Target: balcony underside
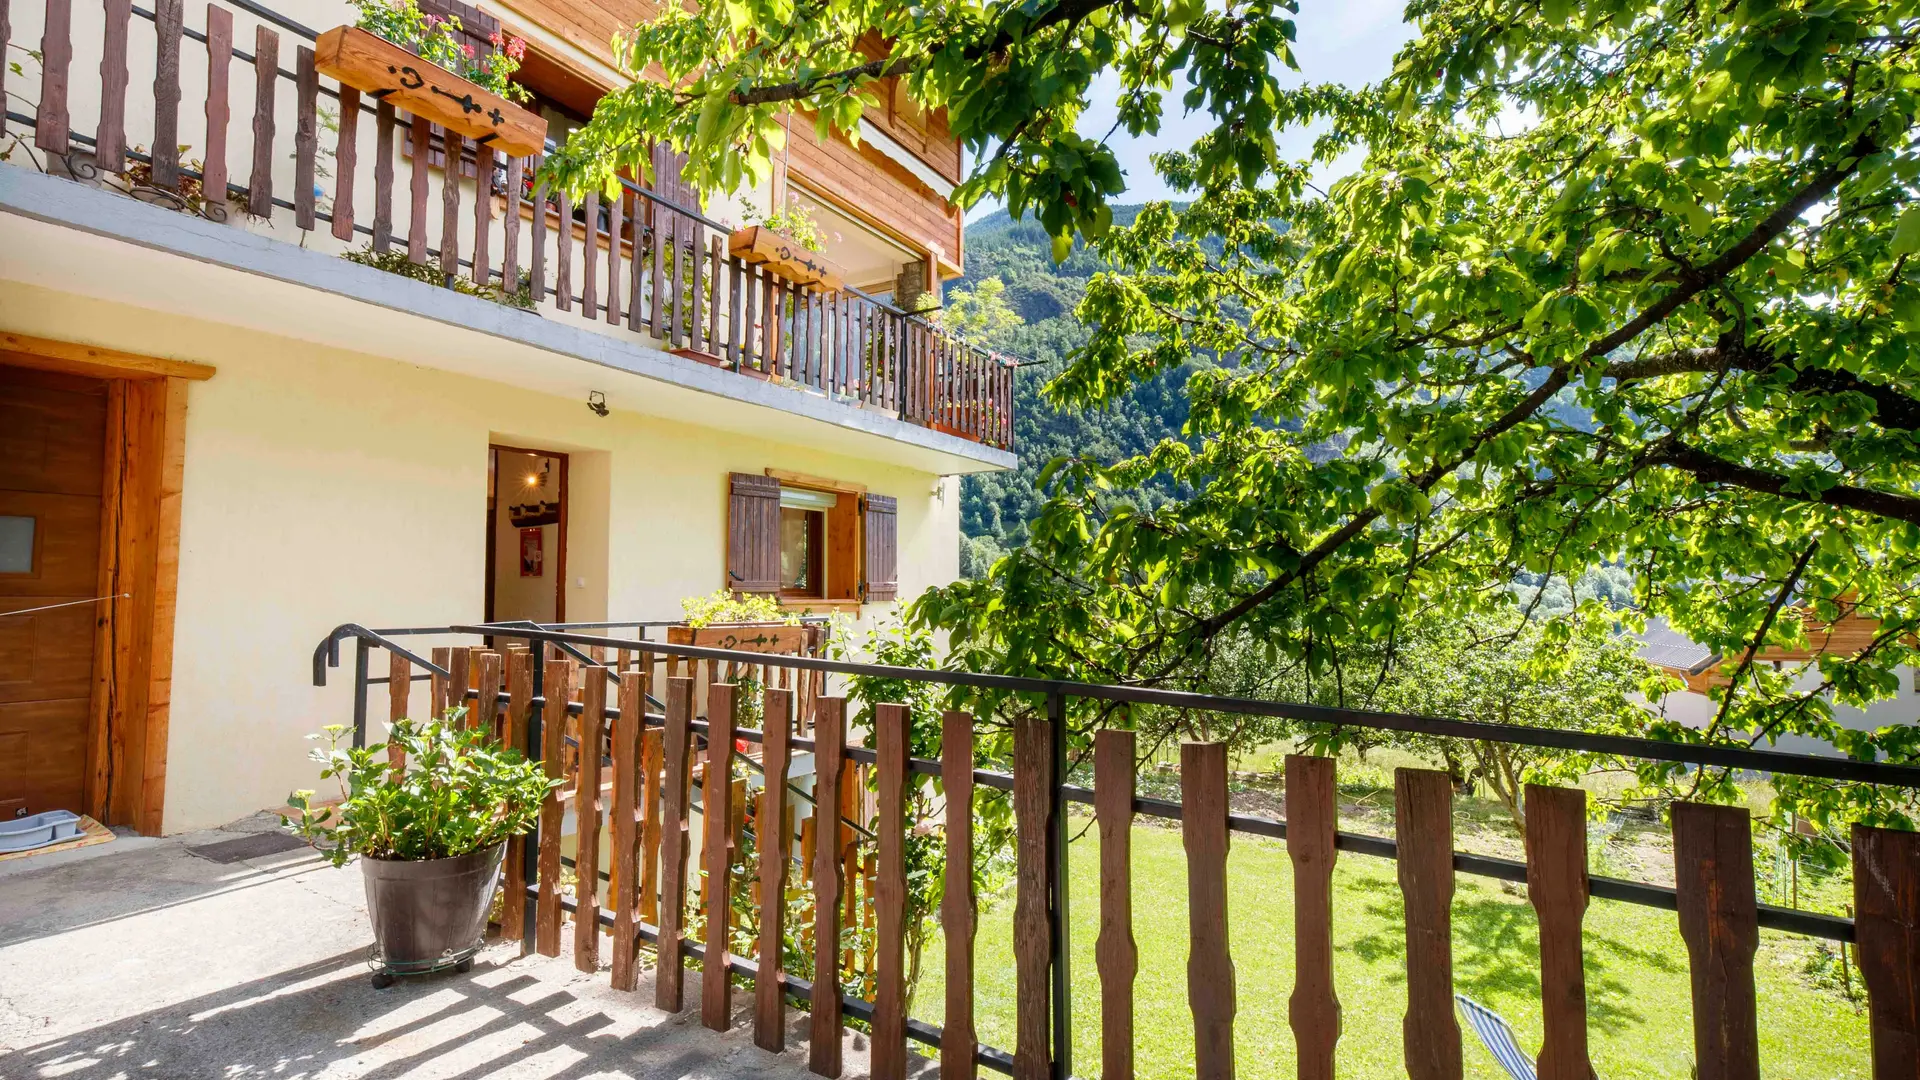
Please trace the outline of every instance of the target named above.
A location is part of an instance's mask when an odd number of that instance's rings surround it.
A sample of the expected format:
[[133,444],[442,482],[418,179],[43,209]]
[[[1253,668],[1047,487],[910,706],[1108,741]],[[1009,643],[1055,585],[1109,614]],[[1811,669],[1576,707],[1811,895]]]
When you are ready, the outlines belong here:
[[[16,167],[0,167],[0,279],[410,362],[585,402],[588,391],[603,391],[613,409],[818,447],[831,452],[876,456],[919,470],[948,475],[1007,470],[1017,462],[1012,453],[790,385],[748,377],[663,351],[640,338],[628,340],[393,275],[279,240],[132,200],[121,195]],[[88,344],[139,352],[141,342],[90,340]]]

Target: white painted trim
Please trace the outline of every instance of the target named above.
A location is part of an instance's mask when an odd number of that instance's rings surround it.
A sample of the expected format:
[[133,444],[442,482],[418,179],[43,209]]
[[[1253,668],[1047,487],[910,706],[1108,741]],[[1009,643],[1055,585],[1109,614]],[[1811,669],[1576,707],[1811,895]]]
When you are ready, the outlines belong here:
[[860,119],[858,130],[861,139],[870,142],[885,155],[904,167],[941,197],[950,199],[957,185],[942,176],[924,161],[910,151],[879,126],[863,115]]

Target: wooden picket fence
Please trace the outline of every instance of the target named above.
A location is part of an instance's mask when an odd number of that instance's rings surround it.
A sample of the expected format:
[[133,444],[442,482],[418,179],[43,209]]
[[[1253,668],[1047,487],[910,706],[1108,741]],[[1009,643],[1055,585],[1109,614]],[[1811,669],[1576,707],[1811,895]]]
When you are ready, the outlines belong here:
[[[349,248],[364,241],[377,256],[400,251],[413,265],[437,260],[448,281],[459,277],[510,296],[527,289],[536,306],[624,328],[690,358],[762,379],[775,379],[976,441],[1011,446],[1014,367],[1010,362],[854,288],[826,292],[798,286],[727,252],[728,228],[698,212],[696,195],[679,177],[683,159],[662,146],[653,155],[654,188],[624,180],[617,198],[591,192],[578,204],[540,177],[544,155],[511,156],[316,73],[312,29],[262,7],[246,5],[243,17],[254,22],[250,51],[238,46],[232,9],[209,2],[201,29],[188,26],[185,0],[156,0],[152,12],[124,0],[104,0],[104,29],[95,54],[73,32],[73,0],[45,0],[39,41],[15,40],[7,0],[0,0],[0,40],[42,53],[38,73],[27,67],[11,81],[0,64],[0,98],[37,101],[34,115],[16,114],[13,124],[31,126],[34,147],[64,160],[70,175],[136,177],[132,193],[219,221],[290,217],[307,241],[327,234]],[[131,27],[151,23],[155,75],[148,100],[129,107],[130,73]],[[99,72],[93,135],[78,133],[72,80]],[[186,100],[187,73],[203,101]],[[182,159],[181,147],[190,143],[202,157]],[[0,137],[10,119],[0,110]],[[198,45],[198,62],[183,54]]]
[[[852,1016],[871,1023],[871,1075],[887,1080],[907,1074],[909,1041],[924,1044],[946,1077],[975,1077],[982,1067],[1030,1080],[1069,1075],[1072,1048],[1059,1023],[1062,945],[1050,896],[1060,877],[1051,847],[1065,802],[1090,804],[1099,836],[1100,1077],[1132,1078],[1136,961],[1131,900],[1131,831],[1138,815],[1179,820],[1187,853],[1191,1005],[1196,1076],[1233,1077],[1236,994],[1227,890],[1229,845],[1235,832],[1285,839],[1293,869],[1295,979],[1289,1007],[1301,1080],[1331,1079],[1343,1020],[1333,970],[1333,873],[1339,852],[1395,859],[1404,908],[1408,1002],[1402,1022],[1407,1074],[1415,1080],[1453,1080],[1463,1075],[1462,1032],[1455,1018],[1451,902],[1458,872],[1522,882],[1538,920],[1544,1042],[1537,1059],[1542,1080],[1591,1080],[1581,922],[1591,897],[1674,909],[1692,970],[1692,1020],[1699,1080],[1758,1080],[1760,1069],[1754,955],[1763,926],[1853,943],[1868,994],[1873,1077],[1913,1079],[1920,1062],[1920,833],[1854,827],[1855,917],[1844,919],[1758,904],[1746,809],[1684,802],[1674,804],[1675,888],[1589,876],[1585,792],[1543,785],[1527,787],[1524,863],[1454,851],[1451,778],[1440,770],[1398,769],[1392,839],[1338,832],[1335,761],[1307,755],[1286,758],[1284,822],[1231,812],[1227,748],[1212,742],[1182,746],[1178,803],[1138,795],[1134,733],[1107,729],[1094,737],[1092,789],[1061,785],[1048,715],[1015,716],[1011,774],[975,769],[974,716],[945,712],[938,761],[908,757],[906,706],[878,704],[866,747],[852,743],[845,698],[822,693],[826,671],[859,672],[858,665],[622,641],[611,654],[573,636],[574,656],[458,649],[435,652],[432,707],[474,701],[472,720],[539,752],[552,776],[565,777],[567,732],[603,753],[574,755],[570,786],[549,799],[532,847],[509,854],[504,929],[527,925],[531,950],[558,956],[563,918],[610,932],[574,934],[575,964],[594,973],[609,950],[612,985],[638,988],[643,942],[660,949],[653,990],[658,1008],[681,1010],[685,960],[720,966],[754,984],[749,1020],[759,1047],[785,1050],[790,1003],[808,1003],[808,1065],[819,1076],[840,1076],[843,1021]],[[977,1043],[974,1007],[973,791],[978,784],[1010,790],[1016,821],[1014,936],[1016,1042],[1011,1053]],[[913,787],[937,777],[944,787],[946,997],[941,1028],[910,1020],[905,1010],[906,810]],[[757,807],[756,860],[744,875],[734,871],[746,798],[731,780],[695,814],[691,794],[710,777],[731,777],[736,738],[756,743],[765,780]],[[608,908],[589,887],[563,898],[560,826],[568,799],[578,821],[577,880],[596,882],[600,830],[611,829]],[[815,826],[793,852],[788,774],[795,752],[815,754]],[[1910,784],[1909,769],[1780,755],[1819,776],[1867,775],[1874,782]],[[691,831],[698,816],[706,879],[703,939],[688,937]],[[760,932],[752,956],[727,952],[735,892],[756,896]],[[701,979],[701,1021],[718,1032],[735,1024],[733,979]],[[763,689],[761,730],[736,726],[742,703],[727,676],[750,668]],[[810,941],[817,978],[809,982],[781,970],[784,940]],[[871,957],[840,955],[841,929],[860,917],[875,929]],[[784,899],[793,874],[811,891],[810,926],[787,926]],[[405,715],[413,669],[396,653],[391,674],[392,716]],[[871,972],[872,999],[843,997],[843,972]],[[858,859],[853,828],[871,822],[872,859]],[[566,722],[541,723],[542,704],[564,702]],[[848,795],[867,788],[857,769],[872,769],[872,800]],[[648,711],[653,692],[664,691],[664,709]],[[1121,698],[1132,690],[1086,687]],[[805,689],[812,715],[795,704]]]

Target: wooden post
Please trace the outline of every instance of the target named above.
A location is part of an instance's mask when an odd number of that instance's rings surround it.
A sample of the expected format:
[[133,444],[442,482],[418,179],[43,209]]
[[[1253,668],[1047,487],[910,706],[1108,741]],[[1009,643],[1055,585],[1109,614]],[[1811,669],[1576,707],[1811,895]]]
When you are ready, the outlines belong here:
[[1676,801],[1671,809],[1680,929],[1690,957],[1697,1080],[1758,1080],[1757,1006],[1752,967],[1758,935],[1749,812],[1742,808]]
[[1135,732],[1123,729],[1106,729],[1096,733],[1094,749],[1095,782],[1094,803],[1100,842],[1100,925],[1096,946],[1096,960],[1101,984],[1102,1080],[1131,1080],[1134,1074],[1134,987],[1137,974],[1137,949],[1132,930],[1131,901],[1131,835],[1135,789]]
[[642,837],[641,858],[643,869],[641,888],[641,911],[643,920],[658,923],[662,848],[664,729],[648,728],[642,733]]
[[1852,829],[1857,959],[1867,992],[1874,1080],[1913,1079],[1920,1070],[1920,834],[1858,825]]
[[[46,0],[40,63],[41,68],[40,95],[36,110],[36,147],[55,154],[66,154],[69,148],[68,92],[72,55],[70,0]],[[4,115],[5,109],[0,107],[0,115]],[[8,65],[0,62],[0,69]]]
[[435,721],[441,720],[451,705],[451,677],[454,672],[451,648],[442,646],[433,648],[429,657],[435,666],[450,673],[446,676],[435,672],[429,674],[429,700],[430,714],[427,719]]
[[875,921],[876,981],[871,1070],[874,1080],[904,1080],[906,1073],[906,1024],[905,919],[906,894],[905,843],[909,707],[897,704],[880,704],[875,707],[874,732],[878,782],[876,825],[877,845],[874,897]]
[[836,814],[841,802],[846,726],[845,698],[823,696],[816,700],[815,727],[815,787],[816,859],[813,872],[815,914],[814,937],[815,976],[812,985],[809,1070],[818,1075],[837,1078],[841,1073],[841,983],[839,974],[840,896],[841,892],[840,837],[844,829]]
[[664,736],[662,864],[655,1005],[664,1011],[677,1012],[682,1008],[684,969],[682,950],[686,893],[688,804],[694,681],[680,676],[668,679]]
[[[560,903],[559,882],[561,871],[561,834],[564,811],[560,790],[556,785],[542,805],[539,824],[538,875],[536,906],[536,953],[551,957],[559,956],[563,910]],[[570,660],[544,661],[541,753],[546,775],[551,779],[563,778],[567,708],[574,687],[575,666]],[[424,167],[423,157],[416,155],[416,168]]]
[[395,106],[382,99],[376,106],[375,177],[374,184],[375,208],[371,246],[376,253],[384,253],[390,249],[393,237],[394,148],[394,131],[397,123]]
[[1525,789],[1525,811],[1528,895],[1538,917],[1544,1037],[1537,1064],[1539,1080],[1593,1080],[1595,1073],[1588,1054],[1587,1017],[1582,950],[1582,923],[1589,899],[1587,864],[1586,793],[1580,789],[1529,785]]
[[579,724],[579,750],[574,778],[575,787],[574,810],[576,825],[576,905],[574,917],[574,959],[576,970],[589,973],[599,970],[599,856],[601,825],[600,787],[602,752],[605,736],[606,673],[600,667],[589,665],[582,668],[582,713]]
[[[502,288],[504,293],[510,296],[518,291],[520,284],[520,208],[523,197],[525,159],[510,155],[507,159],[505,209],[503,216],[503,265]],[[536,295],[534,299],[537,304],[540,298]]]
[[[506,656],[506,678],[509,699],[504,738],[507,747],[525,752],[532,697],[531,653],[524,648],[510,649]],[[504,893],[501,923],[504,936],[523,935],[525,922],[525,837],[511,837],[507,843],[503,873]]]
[[[474,236],[472,254],[471,281],[483,287],[491,284],[492,277],[489,245],[493,202],[491,188],[494,171],[495,151],[491,145],[479,143],[475,147],[476,169],[476,194],[473,219]],[[517,207],[510,203],[510,213],[517,218]]]
[[1016,820],[1016,902],[1014,916],[1014,954],[1016,978],[1016,1041],[1014,1057],[1014,1080],[1048,1080],[1050,1069],[1049,1019],[1051,950],[1047,856],[1051,814],[1049,784],[1052,755],[1052,734],[1047,718],[1029,710],[1014,720],[1015,747],[1013,801]]
[[427,240],[428,161],[431,124],[426,117],[414,115],[411,122],[410,201],[410,229],[408,239],[408,256],[410,263],[423,264],[427,256]]
[[1226,745],[1221,743],[1184,743],[1181,752],[1182,830],[1188,865],[1188,900],[1191,944],[1188,965],[1188,995],[1195,1026],[1196,1077],[1202,1080],[1229,1080],[1234,1074],[1233,1032],[1236,1006],[1233,964],[1229,945],[1226,870],[1229,845]]
[[1402,1027],[1409,1080],[1458,1080],[1462,1075],[1462,1049],[1453,996],[1450,907],[1454,891],[1452,856],[1451,777],[1443,771],[1400,768],[1395,775],[1398,880],[1405,900],[1409,1005]]
[[784,1049],[785,1005],[783,971],[785,896],[789,855],[790,832],[786,825],[790,812],[786,790],[790,768],[793,696],[790,690],[768,688],[764,691],[762,761],[764,784],[757,817],[757,838],[760,902],[760,936],[758,941],[754,1041],[758,1047],[777,1054]]
[[1295,983],[1289,1004],[1290,1025],[1295,1035],[1298,1077],[1302,1080],[1334,1080],[1334,1049],[1340,1033],[1340,1007],[1333,987],[1331,928],[1332,890],[1337,820],[1335,762],[1332,758],[1289,755],[1285,763],[1285,806],[1288,850],[1294,873]]
[[702,985],[702,1022],[708,1029],[725,1032],[731,1025],[731,979],[727,968],[730,962],[732,823],[731,758],[735,736],[736,685],[729,682],[713,682],[709,687],[707,747],[702,804],[706,915]]
[[941,917],[945,940],[946,1002],[939,1057],[942,1080],[973,1080],[977,1075],[977,1038],[973,1002],[973,982],[976,905],[973,872],[973,773],[974,755],[973,716],[965,712],[949,711],[943,715],[941,777],[946,807],[946,845]]
[[619,713],[613,727],[612,880],[609,899],[614,913],[611,985],[616,989],[631,991],[637,989],[640,940],[637,931],[638,836],[637,825],[641,747],[640,733],[644,723],[645,701],[642,675],[630,672],[621,675],[618,698]]
[[[439,254],[444,286],[461,277],[459,264],[460,240],[458,235],[460,220],[460,184],[465,139],[451,128],[440,127],[444,166],[442,177],[442,215]],[[416,172],[427,168],[427,157],[417,152],[414,161]]]
[[313,48],[303,45],[296,47],[296,108],[294,197],[297,229],[312,231],[316,224],[316,205],[318,134],[318,95],[319,85]]
[[583,257],[582,296],[582,313],[588,320],[594,320],[598,312],[598,225],[601,197],[598,187],[587,190],[583,205],[583,213],[585,228]]

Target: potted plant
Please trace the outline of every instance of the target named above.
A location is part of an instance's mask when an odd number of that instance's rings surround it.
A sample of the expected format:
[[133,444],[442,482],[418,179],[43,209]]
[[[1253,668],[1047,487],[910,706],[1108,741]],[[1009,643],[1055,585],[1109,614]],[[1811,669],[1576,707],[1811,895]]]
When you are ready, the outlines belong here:
[[446,969],[467,970],[484,933],[507,838],[529,832],[549,791],[563,781],[547,777],[542,766],[499,744],[490,733],[466,726],[464,709],[452,709],[440,720],[422,723],[403,719],[390,725],[388,742],[358,748],[342,744],[345,727],[332,724],[310,739],[326,742],[310,754],[322,767],[321,778],[337,780],[342,798],[336,804],[314,808],[312,790],[294,791],[281,824],[306,840],[337,867],[359,855],[374,936],[374,987],[390,986],[396,976]]
[[840,268],[821,254],[826,238],[810,215],[802,208],[791,207],[765,216],[755,223],[751,210],[746,216],[749,224],[732,232],[729,239],[729,252],[745,262],[764,265],[769,271],[798,285],[825,291],[837,291],[844,286],[844,275]]
[[526,42],[494,33],[486,55],[458,39],[462,28],[457,18],[442,18],[421,12],[415,0],[351,0],[359,14],[354,26],[339,26],[320,35],[315,44],[315,69],[346,85],[377,96],[468,138],[484,140],[512,157],[541,153],[548,128],[545,118],[514,103],[531,101],[531,93],[511,79],[525,53]]

